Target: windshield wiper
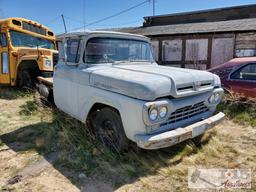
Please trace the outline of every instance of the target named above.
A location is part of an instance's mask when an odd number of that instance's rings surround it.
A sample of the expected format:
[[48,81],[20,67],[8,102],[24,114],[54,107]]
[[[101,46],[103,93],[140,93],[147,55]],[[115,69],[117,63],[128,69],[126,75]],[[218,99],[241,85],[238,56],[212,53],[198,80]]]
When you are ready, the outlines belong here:
[[118,61],[114,61],[113,64],[122,64],[125,63],[123,64],[128,63],[131,61],[127,60],[122,60]]
[[119,61],[114,61],[113,64],[126,64],[132,62],[139,62],[137,63],[142,62],[148,62],[152,63],[152,61],[148,60],[123,60]]
[[131,62],[152,62],[149,60],[128,60]]

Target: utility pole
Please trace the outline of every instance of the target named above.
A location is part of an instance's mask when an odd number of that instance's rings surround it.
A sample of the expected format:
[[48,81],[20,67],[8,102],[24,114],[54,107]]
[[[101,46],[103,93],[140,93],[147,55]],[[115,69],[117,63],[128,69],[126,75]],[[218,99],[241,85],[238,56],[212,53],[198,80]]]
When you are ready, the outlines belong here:
[[155,0],[153,0],[153,16],[155,16]]
[[86,7],[85,3],[86,5],[85,0],[83,0],[83,18],[84,30],[85,32],[85,26],[86,22],[85,17],[85,7],[86,9],[85,5]]
[[64,16],[62,13],[61,16],[62,18],[65,31],[66,34],[67,32],[67,30]]

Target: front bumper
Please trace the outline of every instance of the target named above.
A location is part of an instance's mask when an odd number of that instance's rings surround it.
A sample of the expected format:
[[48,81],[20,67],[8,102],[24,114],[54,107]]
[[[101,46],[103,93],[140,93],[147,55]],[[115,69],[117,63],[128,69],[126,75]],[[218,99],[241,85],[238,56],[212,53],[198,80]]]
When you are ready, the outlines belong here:
[[45,78],[49,78],[53,77],[53,71],[41,71],[41,76]]
[[150,135],[148,134],[139,134],[135,135],[136,142],[137,144],[140,148],[149,149],[156,149],[168,147],[176,144],[189,139],[193,138],[202,134],[208,129],[212,128],[212,127],[220,122],[225,116],[225,114],[221,112],[219,112],[219,113],[204,120],[200,121],[188,126],[183,128],[179,128],[169,131],[163,133]]

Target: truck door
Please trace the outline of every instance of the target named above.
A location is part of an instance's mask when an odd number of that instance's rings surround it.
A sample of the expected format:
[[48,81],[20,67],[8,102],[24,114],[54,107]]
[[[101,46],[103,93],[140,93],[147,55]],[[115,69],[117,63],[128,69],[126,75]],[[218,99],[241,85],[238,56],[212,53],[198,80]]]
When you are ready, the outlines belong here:
[[[66,40],[65,49],[66,54],[65,63],[67,64],[58,65],[56,66],[54,74],[54,97],[55,103],[59,108],[73,116],[77,116],[78,110],[77,111],[78,105],[77,98],[78,94],[79,78],[77,74],[78,74],[78,66],[81,53],[81,46],[80,42],[81,42],[80,38],[69,38]],[[59,63],[63,63],[61,58],[63,58],[61,44],[59,44]]]
[[7,37],[5,32],[0,32],[0,84],[10,84],[10,72],[9,59],[8,46]]

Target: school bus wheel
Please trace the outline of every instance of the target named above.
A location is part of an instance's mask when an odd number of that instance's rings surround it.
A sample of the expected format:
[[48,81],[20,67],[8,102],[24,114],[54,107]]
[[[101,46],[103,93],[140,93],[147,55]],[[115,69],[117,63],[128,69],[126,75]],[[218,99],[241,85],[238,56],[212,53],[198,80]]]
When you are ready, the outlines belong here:
[[18,75],[18,86],[22,88],[33,88],[35,85],[35,80],[36,78],[32,70],[27,69],[25,70],[21,70]]

